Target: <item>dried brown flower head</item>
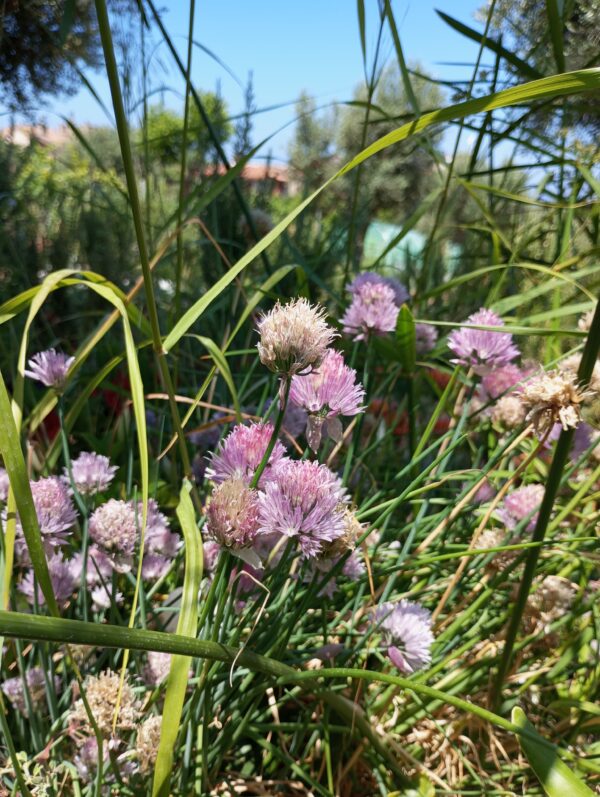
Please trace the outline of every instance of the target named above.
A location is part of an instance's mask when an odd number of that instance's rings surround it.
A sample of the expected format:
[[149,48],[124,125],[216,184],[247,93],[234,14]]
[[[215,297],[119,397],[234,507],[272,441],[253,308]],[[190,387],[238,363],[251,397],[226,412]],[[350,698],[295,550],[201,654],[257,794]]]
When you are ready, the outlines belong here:
[[542,435],[551,429],[554,424],[560,423],[565,431],[570,428],[576,428],[581,420],[581,405],[591,394],[579,387],[577,383],[570,373],[562,373],[559,369],[534,376],[524,384],[521,393],[521,398],[527,413],[526,420],[532,422],[538,434]]

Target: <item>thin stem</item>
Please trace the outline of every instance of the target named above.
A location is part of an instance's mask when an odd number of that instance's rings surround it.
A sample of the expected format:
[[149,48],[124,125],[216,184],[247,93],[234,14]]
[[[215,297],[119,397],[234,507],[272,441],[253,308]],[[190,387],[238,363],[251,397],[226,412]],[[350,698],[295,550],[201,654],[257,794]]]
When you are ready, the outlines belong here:
[[[513,651],[524,611],[536,571],[537,564],[541,549],[540,545],[530,548],[527,554],[523,575],[516,600],[512,610],[502,655],[490,695],[490,704],[495,710],[499,707],[502,697],[502,688],[512,660]],[[564,470],[574,434],[574,428],[561,432],[547,478],[546,488],[531,541],[537,543],[543,542],[549,522],[554,502],[561,483]],[[600,302],[598,302],[583,352],[577,379],[584,385],[588,385],[600,348]]]
[[259,465],[253,477],[250,487],[256,488],[263,473],[268,464],[270,458],[273,451],[281,429],[288,401],[291,384],[291,376],[285,376],[283,386],[283,397],[282,401],[267,448]]

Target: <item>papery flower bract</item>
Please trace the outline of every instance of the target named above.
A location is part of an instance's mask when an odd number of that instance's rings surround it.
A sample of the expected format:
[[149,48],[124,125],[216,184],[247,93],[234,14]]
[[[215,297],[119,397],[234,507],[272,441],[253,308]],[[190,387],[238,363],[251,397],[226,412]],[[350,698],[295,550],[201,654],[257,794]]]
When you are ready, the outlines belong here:
[[522,426],[525,422],[527,411],[520,397],[511,393],[511,394],[500,397],[491,409],[491,418],[494,423],[506,429],[513,429]]
[[[221,443],[216,451],[210,457],[210,464],[206,471],[206,477],[217,484],[231,478],[241,479],[249,485],[266,451],[273,432],[273,426],[269,423],[251,423],[247,425],[238,424]],[[285,455],[285,449],[281,442],[277,440],[270,456],[269,462],[262,475],[259,485],[270,478],[272,470]]]
[[[480,375],[484,375],[494,368],[505,366],[519,355],[519,350],[513,343],[512,334],[498,331],[473,329],[461,327],[448,335],[448,347],[458,356],[450,362],[472,367]],[[499,327],[504,326],[504,321],[492,311],[482,308],[467,319],[467,324]]]
[[568,612],[578,591],[577,585],[565,578],[553,575],[545,576],[537,585],[537,589],[528,596],[527,606],[528,610],[539,613],[543,622],[548,623],[558,619]]
[[537,519],[537,511],[542,501],[545,489],[543,485],[539,484],[530,484],[518,488],[507,495],[498,509],[496,513],[499,518],[509,530],[513,529],[523,520],[533,512],[535,512],[527,526],[527,530],[532,530],[535,526]]
[[[576,383],[578,380],[578,371],[580,366],[582,354],[576,353],[564,359],[559,362],[557,367],[558,371],[566,375]],[[585,385],[586,389],[595,394],[600,393],[600,361],[596,360],[589,382]]]
[[111,561],[115,570],[119,572],[127,572],[131,570],[133,555],[142,519],[141,512],[138,513],[133,503],[115,499],[111,499],[94,510],[90,518],[89,525],[89,536]]
[[436,328],[430,324],[420,323],[415,323],[415,346],[417,355],[424,355],[430,352],[434,348],[438,338],[438,332]]
[[7,471],[5,469],[0,467],[0,503],[4,503],[7,501],[10,483]]
[[71,476],[76,490],[79,494],[87,496],[106,491],[110,485],[118,468],[110,465],[108,457],[91,452],[82,452],[71,464],[71,473],[64,467],[64,481],[69,485]]
[[[76,580],[71,563],[63,558],[62,554],[54,554],[48,558],[48,569],[55,597],[59,604],[63,604],[71,597],[75,587]],[[37,604],[41,606],[45,605],[45,599],[41,589],[35,578],[33,570],[29,570],[24,576],[18,587],[19,591],[23,594],[31,605]]]
[[337,333],[326,322],[326,312],[318,306],[313,306],[304,298],[298,298],[282,306],[278,301],[273,309],[259,319],[257,330],[261,338],[257,346],[261,362],[272,371],[289,376],[300,373],[319,366]]
[[258,515],[258,494],[256,490],[250,489],[240,478],[233,478],[220,483],[214,490],[210,498],[206,514],[206,528],[209,535],[223,547],[238,549],[251,546],[258,531],[259,522]]
[[55,350],[54,348],[35,354],[28,362],[28,370],[24,370],[24,375],[34,380],[42,382],[45,386],[54,388],[59,391],[64,388],[68,371],[75,359]]
[[410,297],[408,291],[404,285],[396,279],[380,275],[374,272],[366,272],[360,274],[349,284],[346,286],[346,290],[352,294],[358,293],[361,288],[368,284],[373,284],[384,285],[388,287],[393,291],[395,304],[399,307],[403,304],[409,301]]
[[[44,671],[41,667],[34,667],[27,670],[25,674],[25,678],[27,685],[33,709],[40,709],[43,703],[46,691],[46,679]],[[1,690],[14,707],[17,710],[26,717],[28,716],[27,703],[25,695],[23,680],[21,676],[4,679],[0,687]],[[54,688],[57,693],[61,688],[61,680],[58,676],[54,676]]]
[[331,421],[339,416],[354,416],[364,410],[363,402],[365,397],[365,391],[361,384],[356,382],[356,371],[346,366],[342,355],[334,350],[329,350],[319,368],[306,375],[297,375],[292,378],[289,399],[291,403],[303,408],[309,415],[307,427],[307,439],[312,449],[316,451],[319,447],[323,423],[327,422],[330,435],[339,442],[341,435],[329,428]]
[[431,661],[431,647],[434,641],[431,625],[431,615],[429,611],[419,605],[403,599],[396,603],[387,602],[382,604],[377,608],[375,617],[379,628],[382,632],[388,648],[388,655],[393,664],[402,672],[410,673],[428,666]]
[[555,423],[560,423],[563,429],[576,428],[581,419],[581,406],[592,394],[580,388],[572,374],[556,370],[543,373],[529,379],[518,393],[527,412],[526,419],[532,423],[538,433],[542,435],[549,431]]
[[366,340],[370,334],[380,336],[395,330],[399,309],[395,301],[394,291],[388,286],[384,284],[371,282],[366,282],[353,292],[352,301],[341,320],[344,333],[351,335],[355,341]]
[[318,555],[324,543],[330,542],[343,535],[345,529],[344,516],[338,505],[347,503],[348,497],[340,479],[324,465],[306,460],[289,460],[281,462],[275,470],[273,479],[267,483],[259,496],[260,534],[275,533],[298,539],[302,553],[309,557]]

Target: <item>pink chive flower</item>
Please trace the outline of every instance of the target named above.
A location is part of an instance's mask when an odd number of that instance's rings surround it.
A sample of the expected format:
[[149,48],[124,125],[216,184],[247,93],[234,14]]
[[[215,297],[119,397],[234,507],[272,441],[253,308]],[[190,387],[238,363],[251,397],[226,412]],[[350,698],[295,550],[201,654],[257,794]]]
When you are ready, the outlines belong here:
[[[215,453],[210,455],[210,464],[206,472],[207,477],[214,483],[220,483],[230,478],[242,479],[245,483],[249,484],[265,453],[273,431],[273,426],[269,423],[251,423],[247,425],[237,425],[221,443]],[[276,441],[275,446],[260,481],[261,485],[271,477],[271,473],[285,455],[285,449],[280,441]]]
[[[59,553],[48,558],[48,568],[51,582],[56,599],[59,604],[64,604],[71,597],[75,587],[76,580],[71,563],[63,558]],[[34,576],[33,570],[28,570],[17,588],[23,594],[30,605],[45,605],[45,599],[41,589]]]
[[[71,475],[75,488],[80,495],[89,496],[106,491],[110,485],[118,468],[110,465],[109,459],[105,456],[90,452],[82,452],[71,464]],[[64,467],[64,481],[69,484],[71,479],[68,469]]]
[[[66,543],[69,531],[77,520],[77,514],[69,490],[59,477],[53,476],[30,482],[33,499],[42,538],[46,552],[50,554],[57,548]],[[24,535],[20,520],[17,520],[15,547],[17,557],[22,564],[30,563]]]
[[24,375],[43,384],[48,387],[52,387],[59,391],[63,390],[65,386],[68,371],[75,359],[55,350],[56,349],[53,348],[36,354],[28,362],[28,370],[24,370]]
[[[510,333],[461,327],[448,336],[448,347],[458,356],[450,362],[472,367],[477,374],[484,375],[490,372],[494,368],[505,366],[519,355],[519,350],[513,343],[513,339]],[[490,310],[483,308],[468,317],[466,324],[501,327],[505,324],[500,317]]]
[[544,495],[545,489],[543,485],[539,484],[530,484],[518,488],[507,495],[496,513],[499,519],[503,522],[507,529],[512,530],[523,520],[535,511],[535,513],[526,527],[528,531],[532,531],[535,526],[538,514],[535,510],[539,509]]
[[426,354],[433,350],[438,338],[438,332],[436,328],[430,324],[420,323],[415,323],[415,341],[416,353],[421,356]]
[[5,469],[0,467],[0,503],[4,503],[7,501],[9,489],[9,478],[7,473]]
[[351,335],[355,341],[366,340],[371,335],[381,336],[395,330],[399,309],[395,301],[394,291],[388,285],[372,282],[366,282],[353,291],[352,301],[341,320],[344,333]]
[[94,511],[90,517],[89,528],[90,537],[98,547],[110,560],[114,569],[121,573],[130,571],[133,563],[133,555],[135,547],[141,528],[142,516],[133,503],[115,499],[111,499]]
[[506,365],[496,368],[483,376],[481,383],[481,392],[484,399],[496,399],[516,387],[525,375],[518,366],[513,363],[508,363]]
[[384,285],[388,287],[393,291],[395,304],[399,307],[410,300],[410,296],[405,286],[397,280],[393,278],[385,277],[374,272],[363,272],[356,277],[352,282],[346,286],[346,290],[352,294],[354,294],[366,284],[373,284]]
[[339,505],[348,502],[348,497],[340,479],[325,466],[313,461],[303,460],[287,460],[281,462],[275,470],[273,479],[266,484],[263,492],[259,492],[259,534],[278,534],[297,539],[302,553],[307,557],[318,556],[325,542],[331,542],[345,533],[345,515]]
[[142,670],[142,678],[147,686],[153,688],[157,687],[166,680],[170,672],[171,654],[158,651],[149,651],[147,655],[147,661]]
[[214,490],[209,502],[206,515],[206,526],[208,534],[223,547],[238,549],[250,546],[257,534],[259,525],[258,509],[258,495],[256,490],[250,489],[240,478],[233,478],[220,483]]
[[429,611],[419,605],[403,599],[396,603],[384,603],[379,606],[375,615],[378,626],[388,647],[387,652],[391,661],[401,672],[410,673],[428,666],[431,661],[431,649],[434,639],[431,627],[431,615]]
[[342,435],[340,416],[354,416],[364,410],[365,391],[361,384],[356,382],[356,371],[346,366],[342,355],[334,350],[329,350],[321,365],[310,374],[293,376],[288,400],[293,404],[304,409],[308,413],[307,432],[307,440],[314,452],[319,448],[324,421],[331,437],[339,442]]
[[[34,667],[26,671],[25,677],[31,701],[32,707],[35,709],[41,708],[44,703],[46,688],[46,679],[43,669],[39,667]],[[14,707],[18,711],[25,716],[28,716],[23,680],[21,676],[16,676],[4,680],[0,687],[4,694]],[[57,692],[61,690],[61,680],[58,676],[54,676],[54,685]]]

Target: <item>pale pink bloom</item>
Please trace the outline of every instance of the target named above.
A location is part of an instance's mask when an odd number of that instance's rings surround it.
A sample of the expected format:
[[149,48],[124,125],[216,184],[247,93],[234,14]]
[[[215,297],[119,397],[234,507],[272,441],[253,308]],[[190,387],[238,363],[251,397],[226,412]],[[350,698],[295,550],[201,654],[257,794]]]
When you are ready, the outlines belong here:
[[[65,560],[61,554],[54,554],[48,558],[48,568],[54,594],[58,603],[63,604],[71,597],[75,588],[76,581],[71,563]],[[28,570],[25,574],[18,587],[19,591],[25,596],[29,604],[41,606],[45,605],[45,598],[32,570]]]
[[370,335],[380,336],[395,330],[399,309],[395,302],[394,291],[388,285],[371,282],[366,282],[354,291],[352,301],[341,320],[344,332],[352,336],[354,341],[367,340]]
[[118,468],[110,465],[109,459],[105,456],[90,452],[82,452],[71,464],[71,473],[64,467],[64,481],[70,485],[71,477],[78,493],[82,495],[93,495],[107,490],[111,483]]
[[10,484],[8,475],[5,469],[0,467],[0,503],[4,503],[7,501],[9,489]]
[[210,498],[206,515],[206,526],[208,534],[217,542],[224,547],[237,549],[251,546],[258,531],[259,522],[258,511],[258,495],[256,490],[251,489],[240,479],[233,478],[227,480],[216,486]]
[[389,602],[380,605],[376,612],[376,620],[388,647],[387,652],[392,663],[402,672],[410,673],[428,666],[431,661],[431,649],[434,639],[431,627],[431,615],[429,611],[419,605],[403,599],[396,603]]
[[433,325],[424,323],[415,323],[415,346],[417,355],[421,356],[427,354],[434,348],[438,338],[438,331]]
[[[448,347],[458,356],[450,362],[472,367],[478,375],[484,375],[494,368],[505,366],[519,355],[519,350],[513,343],[512,334],[505,332],[461,327],[448,335]],[[504,321],[496,314],[490,310],[483,308],[467,318],[467,324],[500,327],[504,326]]]
[[544,495],[545,489],[543,485],[539,484],[530,484],[517,488],[506,496],[496,514],[506,527],[507,529],[512,530],[523,520],[535,511],[535,512],[527,526],[527,530],[532,530],[535,526],[538,514],[535,510],[539,509]]
[[111,499],[92,512],[89,523],[89,536],[109,559],[117,572],[128,572],[132,569],[134,551],[141,528],[142,516],[135,505],[129,501]]
[[[59,477],[53,476],[30,482],[33,500],[45,550],[50,554],[56,549],[67,542],[69,531],[76,522],[77,514],[69,490]],[[23,564],[29,563],[29,557],[26,543],[20,519],[17,519],[15,550],[18,560]]]
[[388,287],[393,291],[395,304],[399,307],[403,304],[409,301],[410,297],[406,287],[400,282],[393,278],[385,277],[374,272],[363,272],[356,277],[352,282],[346,286],[346,290],[352,294],[357,293],[365,284],[373,284],[384,285]]
[[51,349],[35,354],[28,362],[29,369],[24,371],[24,375],[34,380],[42,382],[45,386],[54,388],[59,391],[64,388],[69,368],[76,359],[66,355],[51,348]]
[[[206,471],[206,476],[215,483],[219,483],[231,478],[241,479],[249,485],[264,455],[273,432],[273,426],[269,423],[251,423],[247,425],[238,424],[220,444],[217,451],[210,455],[210,464]],[[271,471],[285,455],[285,449],[281,442],[277,440],[266,467],[261,477],[260,485],[271,477]]]

